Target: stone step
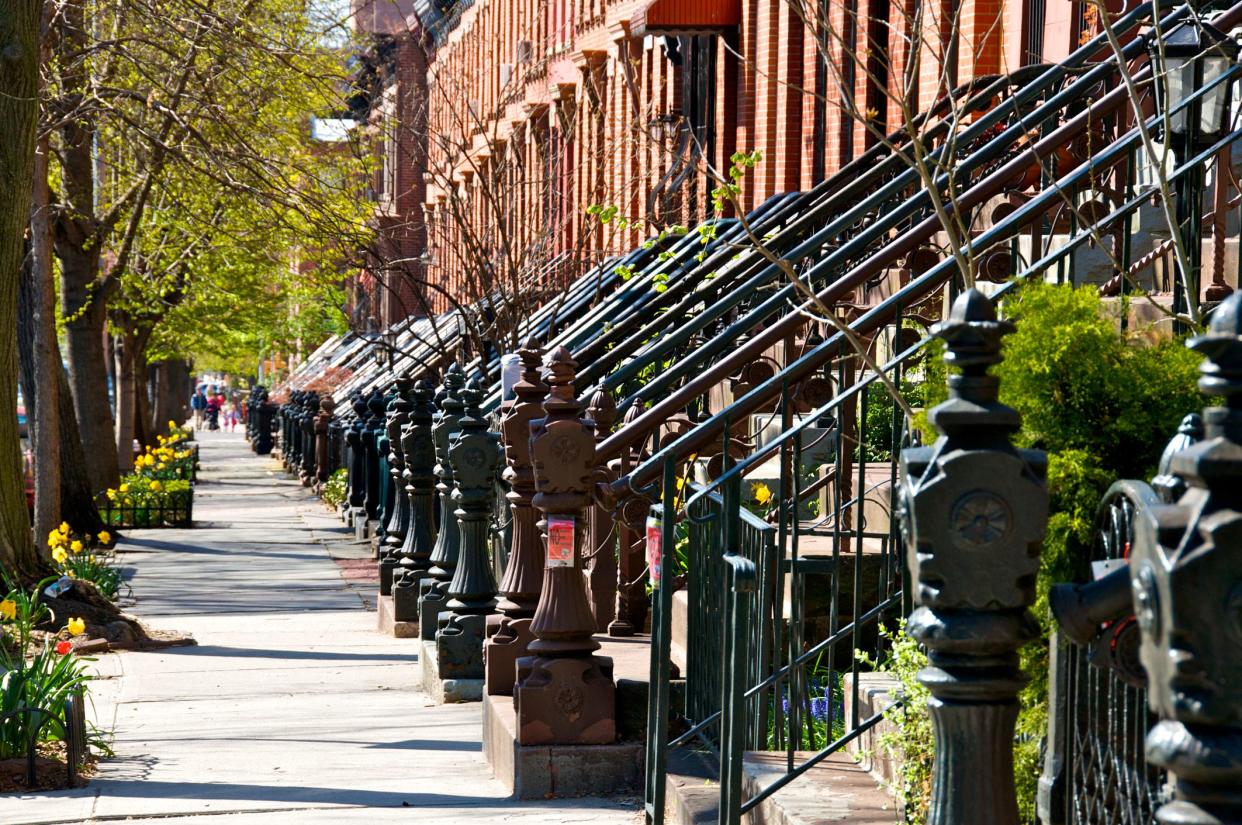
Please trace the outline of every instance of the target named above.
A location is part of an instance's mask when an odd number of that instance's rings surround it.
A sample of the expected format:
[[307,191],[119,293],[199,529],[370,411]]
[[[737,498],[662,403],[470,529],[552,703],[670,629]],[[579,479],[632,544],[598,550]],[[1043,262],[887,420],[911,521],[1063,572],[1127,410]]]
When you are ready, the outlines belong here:
[[[894,825],[898,820],[898,803],[848,754],[839,752],[830,755],[788,785],[767,798],[742,817],[742,825],[822,825],[839,822],[854,825]],[[717,758],[704,752],[682,749],[669,754],[666,790],[665,821],[671,825],[707,825],[718,822],[720,793]],[[743,795],[748,798],[784,775],[787,755],[783,752],[746,752],[743,764]],[[810,752],[796,752],[795,766],[810,757]]]

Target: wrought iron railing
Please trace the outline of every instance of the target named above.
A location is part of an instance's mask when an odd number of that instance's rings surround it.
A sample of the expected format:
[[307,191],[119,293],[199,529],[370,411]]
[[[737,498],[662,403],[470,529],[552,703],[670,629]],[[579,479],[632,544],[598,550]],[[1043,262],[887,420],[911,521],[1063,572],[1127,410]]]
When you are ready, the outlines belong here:
[[[736,425],[764,402],[775,405],[783,432],[742,458],[724,458],[723,471],[709,485],[691,496],[684,509],[692,514],[706,496],[719,495],[734,508],[721,514],[726,524],[739,516],[743,480],[771,460],[779,464],[778,558],[790,557],[790,549],[818,530],[825,531],[838,565],[844,552],[854,557],[852,607],[848,617],[800,646],[791,627],[788,663],[768,679],[786,678],[794,686],[796,670],[828,654],[849,636],[853,649],[868,649],[859,639],[885,617],[905,614],[895,514],[896,456],[908,425],[890,405],[892,449],[887,459],[869,467],[868,452],[874,445],[867,433],[870,387],[879,379],[878,373],[845,376],[849,353],[839,332],[751,393],[751,406],[733,405],[661,449],[647,463],[649,478],[658,467],[665,488],[682,473],[690,451],[736,456]],[[903,371],[917,368],[916,358],[930,338],[910,342],[903,336],[905,311],[929,289],[945,284],[955,263],[947,259],[879,305],[861,314],[851,325],[856,335],[872,342],[875,352],[888,355],[881,369],[895,386],[902,386]],[[1062,199],[1086,190],[1102,171],[1119,164],[1132,165],[1139,138],[1135,129],[1115,140],[973,241],[980,249],[1004,240],[1043,216]],[[844,667],[831,663],[829,673],[852,676],[852,717],[842,720],[841,733],[806,759],[795,760],[793,742],[805,741],[800,730],[792,730],[786,743],[789,756],[786,774],[743,802],[739,786],[722,788],[721,822],[731,822],[875,724],[880,716],[861,717],[858,690],[859,660],[847,653]],[[993,290],[992,300],[1000,300],[1016,284],[1033,277],[1046,277],[1062,264],[1072,274],[1075,250],[1100,239],[1100,228],[1122,225],[1156,192],[1152,186],[1135,187],[1115,209],[1073,226],[1057,245],[1021,268],[1014,280]],[[799,441],[817,438],[812,429],[837,428],[840,445],[829,469],[821,468],[806,489],[831,493],[830,508],[809,520],[798,512],[808,501],[799,472],[805,452]],[[800,374],[829,365],[838,375],[837,391],[831,401],[795,419],[791,389]],[[662,816],[663,756],[656,754],[648,788],[648,814],[656,821]],[[1242,136],[1240,128],[1175,168],[1174,179]],[[746,707],[743,701],[769,685],[763,682],[746,687],[741,698],[727,682],[719,705],[725,709]],[[663,598],[655,603],[653,651],[663,650],[667,623]],[[731,782],[740,754],[721,751],[721,781]],[[669,532],[677,517],[676,508],[663,504],[663,547],[671,551]],[[864,595],[866,556],[875,554],[877,588]],[[707,554],[733,555],[737,539],[723,534]],[[1124,749],[1110,755],[1130,766],[1130,785],[1144,770],[1126,759]],[[745,729],[750,719],[720,720],[731,731]],[[886,523],[881,531],[868,524],[869,511]],[[744,638],[733,648],[732,655],[747,657]],[[725,615],[736,615],[746,607],[738,602],[725,609]],[[1236,67],[1217,82],[1232,82],[1242,71]],[[1129,266],[1130,244],[1122,244],[1122,266]],[[791,707],[806,707],[806,693],[790,700]],[[832,585],[835,594],[843,582],[837,566]],[[665,708],[656,708],[652,721],[654,733]],[[839,610],[833,609],[829,622],[837,622]],[[636,488],[651,495],[657,486]],[[655,750],[668,739],[656,739]]]
[[193,526],[193,487],[192,489],[157,493],[152,500],[141,503],[137,500],[114,499],[102,494],[96,498],[96,506],[105,525],[109,527],[132,528],[183,528]]
[[[1040,779],[1039,818],[1042,825],[1144,825],[1151,822],[1163,796],[1166,773],[1147,762],[1143,741],[1156,720],[1147,703],[1145,677],[1138,659],[1138,627],[1132,613],[1110,622],[1084,648],[1055,637],[1050,651],[1049,684],[1049,725],[1044,772]],[[1118,481],[1107,491],[1097,512],[1089,573],[1097,580],[1127,563],[1139,518],[1150,519],[1150,508],[1163,503],[1154,490],[1142,481]]]

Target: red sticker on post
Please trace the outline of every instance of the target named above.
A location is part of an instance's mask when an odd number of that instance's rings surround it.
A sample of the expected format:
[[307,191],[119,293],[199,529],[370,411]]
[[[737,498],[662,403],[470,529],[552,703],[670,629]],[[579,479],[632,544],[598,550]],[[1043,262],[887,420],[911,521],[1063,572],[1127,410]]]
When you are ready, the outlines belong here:
[[549,516],[547,522],[548,535],[546,568],[572,567],[574,563],[574,547],[575,519],[571,516]]
[[661,578],[662,544],[662,520],[657,516],[652,515],[648,517],[646,524],[646,551],[648,566],[649,580],[652,588],[659,588]]

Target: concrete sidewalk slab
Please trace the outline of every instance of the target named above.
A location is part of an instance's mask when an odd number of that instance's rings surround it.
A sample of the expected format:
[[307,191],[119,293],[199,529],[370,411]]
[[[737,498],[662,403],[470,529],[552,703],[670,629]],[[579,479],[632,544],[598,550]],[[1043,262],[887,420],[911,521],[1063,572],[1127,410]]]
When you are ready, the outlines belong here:
[[204,529],[126,531],[122,560],[132,571],[133,611],[154,628],[192,633],[199,646],[104,655],[93,666],[103,679],[93,687],[94,719],[114,732],[115,758],[104,760],[89,787],[56,793],[0,797],[0,824],[15,825],[112,821],[159,823],[174,821],[262,825],[412,822],[637,823],[640,801],[628,798],[515,802],[489,773],[482,754],[480,705],[434,706],[416,688],[417,644],[378,635],[362,589],[363,565],[340,565],[334,559],[361,561],[361,553],[340,552],[344,533],[304,487],[275,473],[275,462],[251,455],[239,434],[200,433],[202,469],[196,491],[195,516],[211,523]]

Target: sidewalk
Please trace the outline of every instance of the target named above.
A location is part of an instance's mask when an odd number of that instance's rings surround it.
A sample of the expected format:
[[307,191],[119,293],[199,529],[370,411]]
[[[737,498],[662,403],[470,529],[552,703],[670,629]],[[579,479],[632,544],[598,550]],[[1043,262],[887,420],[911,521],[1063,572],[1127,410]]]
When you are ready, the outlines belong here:
[[386,638],[375,631],[370,582],[358,582],[357,566],[331,559],[326,545],[346,546],[344,530],[306,490],[280,476],[276,463],[253,456],[240,434],[200,433],[202,470],[196,492],[194,530],[130,530],[121,548],[137,601],[129,609],[151,626],[193,634],[199,646],[100,656],[92,719],[115,732],[115,758],[104,760],[89,787],[70,791],[0,799],[0,824],[17,825],[123,820],[130,823],[181,821],[214,822],[199,815],[225,815],[222,824],[442,822],[569,823],[636,823],[640,804],[636,799],[555,800],[532,803],[512,802],[488,771],[480,749],[480,705],[432,706],[414,688],[415,654],[409,641]]

